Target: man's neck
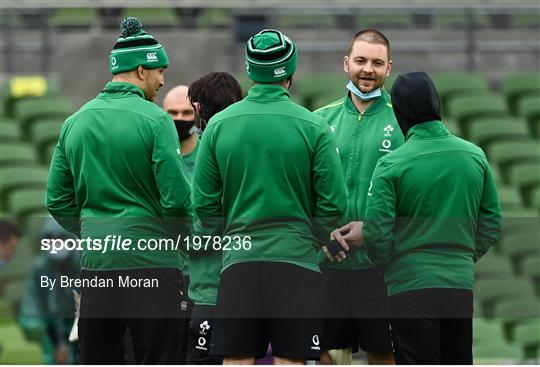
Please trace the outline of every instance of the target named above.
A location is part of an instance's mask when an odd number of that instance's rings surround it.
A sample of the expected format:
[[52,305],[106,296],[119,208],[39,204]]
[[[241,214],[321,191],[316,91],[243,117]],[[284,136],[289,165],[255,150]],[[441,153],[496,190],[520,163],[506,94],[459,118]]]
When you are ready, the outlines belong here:
[[376,98],[367,101],[363,101],[357,96],[353,93],[352,92],[350,93],[352,101],[356,108],[361,114],[365,112],[369,107],[376,99]]
[[182,141],[181,142],[181,152],[183,156],[189,155],[195,148],[197,144],[198,137],[197,134],[192,134],[189,138]]

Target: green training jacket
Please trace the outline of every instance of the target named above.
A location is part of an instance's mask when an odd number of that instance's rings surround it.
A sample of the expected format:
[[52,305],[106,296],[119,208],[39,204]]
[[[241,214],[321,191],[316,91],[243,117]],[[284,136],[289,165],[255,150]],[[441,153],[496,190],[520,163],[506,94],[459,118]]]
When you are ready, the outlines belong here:
[[233,264],[243,262],[266,261],[291,263],[318,272],[318,251],[321,245],[327,242],[330,231],[342,220],[346,207],[346,189],[336,147],[329,128],[321,118],[291,101],[287,90],[280,86],[269,84],[255,84],[249,91],[247,97],[215,115],[210,121],[203,135],[194,173],[193,198],[195,214],[206,234],[217,234],[231,237],[238,236],[242,239],[249,235],[250,246],[244,241],[244,247],[240,250],[223,249],[223,270]]
[[[131,83],[109,82],[99,95],[66,120],[63,125],[50,167],[46,196],[46,205],[49,211],[64,228],[85,238],[104,240],[107,235],[116,235],[133,241],[130,250],[112,250],[109,245],[106,250],[89,250],[85,245],[81,260],[82,268],[92,270],[157,267],[180,267],[180,247],[152,251],[135,246],[138,239],[169,238],[191,219],[190,189],[174,124],[170,116],[155,104],[145,100],[143,91]],[[182,218],[182,221],[169,222],[169,218]]]
[[[368,188],[374,169],[379,158],[396,149],[403,143],[404,139],[393,112],[389,94],[383,89],[382,95],[375,100],[364,113],[360,114],[353,103],[349,95],[314,112],[320,116],[329,124],[339,150],[343,170],[348,191],[347,221],[360,220],[364,217]],[[321,254],[321,266],[345,269],[359,269],[371,267],[364,250],[361,248],[341,262],[330,262]]]
[[368,257],[375,266],[383,268],[389,295],[411,290],[427,288],[450,288],[473,289],[473,264],[498,241],[501,231],[500,207],[496,188],[490,167],[482,150],[473,144],[452,135],[439,120],[415,125],[408,131],[405,144],[399,149],[380,159],[374,172],[372,186],[368,195],[365,225],[363,231]]

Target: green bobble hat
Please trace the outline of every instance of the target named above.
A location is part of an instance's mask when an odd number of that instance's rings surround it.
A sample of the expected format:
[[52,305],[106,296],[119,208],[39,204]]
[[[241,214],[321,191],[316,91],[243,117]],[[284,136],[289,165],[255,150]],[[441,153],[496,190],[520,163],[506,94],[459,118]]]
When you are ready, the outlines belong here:
[[298,56],[296,47],[292,40],[277,30],[267,29],[258,33],[249,39],[246,46],[246,70],[249,78],[255,82],[264,83],[272,83],[281,81],[293,75],[296,69]]
[[121,24],[121,30],[122,34],[118,39],[109,57],[109,69],[112,74],[116,74],[133,70],[141,65],[149,69],[154,69],[168,66],[169,62],[167,54],[165,50],[154,37],[144,31],[141,23],[137,18],[131,17],[126,17]]

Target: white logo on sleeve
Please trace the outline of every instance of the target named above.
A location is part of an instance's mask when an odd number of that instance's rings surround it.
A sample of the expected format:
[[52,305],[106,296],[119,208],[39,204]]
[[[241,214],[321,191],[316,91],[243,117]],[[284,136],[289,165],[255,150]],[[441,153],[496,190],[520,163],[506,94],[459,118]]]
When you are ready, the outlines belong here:
[[335,133],[336,129],[336,126],[335,125],[331,125],[330,128],[331,132],[334,133]]
[[373,184],[372,180],[371,182],[370,180],[370,185],[368,191],[368,197],[372,196],[372,192],[371,191]]
[[319,343],[320,345],[319,337],[316,333],[312,338],[312,343],[313,345],[311,347],[312,350],[320,350],[320,348]]
[[147,62],[156,62],[158,61],[158,57],[156,52],[150,52],[146,54]]
[[183,155],[181,153],[181,149],[176,149],[176,150],[178,154],[179,155]]

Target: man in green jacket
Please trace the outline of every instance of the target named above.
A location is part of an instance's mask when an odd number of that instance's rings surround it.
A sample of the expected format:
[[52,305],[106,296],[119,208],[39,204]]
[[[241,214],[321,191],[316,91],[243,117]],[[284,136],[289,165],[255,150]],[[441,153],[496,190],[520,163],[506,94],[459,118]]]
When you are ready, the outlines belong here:
[[[373,29],[367,29],[357,33],[351,40],[347,56],[344,57],[344,70],[350,79],[347,88],[349,92],[345,97],[315,111],[319,115],[325,119],[335,136],[348,189],[348,202],[347,217],[349,221],[364,219],[366,201],[370,180],[378,159],[397,148],[403,143],[403,136],[397,124],[390,101],[390,96],[384,88],[384,84],[391,71],[390,45],[388,39],[381,33]],[[322,343],[324,351],[336,349],[360,348],[367,352],[368,362],[372,364],[393,364],[393,360],[387,313],[389,307],[383,278],[368,261],[364,249],[360,249],[343,261],[322,261],[321,266],[325,287],[324,299],[326,316],[324,321]]]
[[[210,347],[214,326],[214,317],[218,286],[222,263],[220,251],[189,251],[189,257],[190,269],[189,297],[194,303],[189,332],[187,356],[187,363],[208,365],[215,364],[222,364],[223,360],[222,356],[210,353]],[[201,130],[204,130],[207,121],[211,119],[214,115],[234,103],[242,99],[242,88],[233,76],[224,72],[211,72],[198,79],[191,84],[188,91],[189,99],[194,107]]]
[[174,125],[169,115],[152,101],[164,83],[163,73],[169,62],[165,50],[151,35],[146,33],[137,18],[125,18],[122,23],[122,33],[109,56],[109,68],[114,77],[99,95],[66,120],[62,128],[50,168],[46,196],[46,205],[53,217],[67,230],[82,237],[77,249],[82,249],[81,304],[79,325],[80,359],[83,364],[113,364],[122,362],[122,338],[129,325],[138,363],[165,364],[178,362],[179,333],[183,323],[180,317],[180,249],[169,243],[157,247],[151,244],[152,240],[172,240],[182,226],[182,219],[191,221],[190,186],[186,174]]
[[498,241],[501,232],[500,207],[494,179],[487,159],[480,148],[449,133],[441,121],[440,99],[431,79],[424,72],[401,74],[392,87],[392,99],[397,120],[407,140],[401,148],[378,161],[368,195],[365,224],[355,223],[349,226],[349,232],[343,237],[336,231],[333,235],[350,246],[361,245],[363,240],[370,261],[384,272],[392,310],[392,334],[396,363],[404,364],[472,364],[473,265]]
[[331,227],[341,219],[346,207],[346,189],[340,167],[339,156],[329,128],[322,119],[291,101],[288,92],[297,63],[297,47],[288,37],[275,30],[264,30],[248,39],[246,50],[247,74],[255,83],[245,99],[216,114],[209,122],[203,135],[194,174],[193,199],[196,217],[205,235],[216,236],[212,240],[222,252],[223,264],[216,306],[216,325],[212,339],[212,352],[224,355],[224,363],[247,364],[264,355],[270,341],[276,363],[303,363],[307,359],[318,359],[320,352],[320,326],[315,319],[321,316],[322,286],[318,264],[318,248],[327,241]]

